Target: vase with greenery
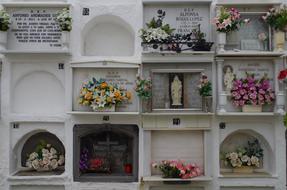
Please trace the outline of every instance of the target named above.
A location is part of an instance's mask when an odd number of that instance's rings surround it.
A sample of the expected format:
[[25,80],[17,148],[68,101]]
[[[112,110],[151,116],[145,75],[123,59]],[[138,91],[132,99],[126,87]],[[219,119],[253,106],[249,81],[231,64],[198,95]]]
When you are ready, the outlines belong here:
[[224,47],[226,43],[226,34],[234,31],[239,30],[239,29],[241,25],[249,22],[249,19],[243,19],[242,20],[241,15],[237,9],[233,8],[228,9],[223,7],[220,10],[218,15],[213,19],[213,23],[216,27],[217,33],[218,31],[217,39],[218,51],[221,52],[225,52]]
[[207,75],[206,75],[203,73],[201,73],[201,77],[200,78],[198,87],[199,93],[202,98],[202,110],[205,112],[211,112],[212,110],[212,85],[210,81],[208,79]]
[[287,9],[286,5],[284,5],[278,8],[272,8],[265,14],[267,15],[262,16],[263,20],[268,24],[274,29],[274,40],[275,50],[278,51],[282,51],[284,50],[285,42],[285,33],[287,30]]
[[192,31],[192,35],[194,39],[193,38],[193,43],[192,50],[197,51],[210,51],[211,48],[213,44],[213,42],[207,42],[205,38],[205,34],[200,30],[200,24],[198,28],[199,29],[195,29]]
[[60,11],[59,11],[57,15],[56,20],[57,21],[62,32],[61,36],[61,40],[63,45],[63,50],[67,50],[69,45],[70,37],[69,33],[72,29],[72,16],[71,18],[69,8],[65,8]]
[[0,50],[4,50],[6,49],[7,39],[7,31],[9,30],[11,22],[10,21],[10,16],[4,9],[0,9]]
[[152,82],[150,78],[145,79],[140,77],[139,74],[137,77],[135,90],[139,98],[142,100],[143,110],[149,112],[151,111],[151,106],[152,88]]

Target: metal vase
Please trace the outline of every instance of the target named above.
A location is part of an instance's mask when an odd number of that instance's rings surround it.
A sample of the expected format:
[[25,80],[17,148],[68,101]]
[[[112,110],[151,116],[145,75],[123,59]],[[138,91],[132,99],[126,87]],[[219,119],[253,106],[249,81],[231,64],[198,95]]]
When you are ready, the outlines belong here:
[[205,112],[211,112],[212,110],[212,96],[203,96],[202,99],[202,111]]

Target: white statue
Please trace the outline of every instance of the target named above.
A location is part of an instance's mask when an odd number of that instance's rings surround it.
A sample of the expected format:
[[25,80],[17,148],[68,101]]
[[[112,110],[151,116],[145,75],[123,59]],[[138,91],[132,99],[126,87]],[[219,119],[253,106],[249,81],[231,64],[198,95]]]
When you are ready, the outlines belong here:
[[234,75],[232,67],[228,65],[228,67],[227,65],[224,69],[224,82],[225,90],[227,94],[230,94],[231,90],[233,86],[233,81],[235,77],[235,75]]
[[177,75],[176,74],[171,85],[171,89],[172,103],[173,106],[180,106],[182,105],[181,101],[182,97],[182,83],[179,79]]

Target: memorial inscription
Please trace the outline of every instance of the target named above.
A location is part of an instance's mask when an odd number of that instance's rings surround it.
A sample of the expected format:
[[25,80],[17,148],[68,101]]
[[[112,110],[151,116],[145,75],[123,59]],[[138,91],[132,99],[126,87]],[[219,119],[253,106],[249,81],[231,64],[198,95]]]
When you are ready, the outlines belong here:
[[157,10],[162,10],[166,12],[165,18],[165,22],[169,24],[170,24],[171,27],[176,29],[174,33],[186,34],[191,33],[193,29],[198,29],[199,25],[201,30],[205,35],[206,39],[209,40],[210,36],[210,17],[209,6],[207,5],[202,5],[198,4],[194,5],[190,4],[185,4],[187,5],[176,5],[171,6],[167,5],[146,5],[144,11],[144,19],[145,23],[146,23],[153,18],[151,17],[155,17]]
[[58,24],[55,19],[58,11],[61,9],[59,8],[12,8],[8,10],[11,16],[11,23],[12,23],[8,38],[8,50],[29,50],[33,49],[40,50],[44,50],[59,49],[62,47],[61,40],[61,31]]

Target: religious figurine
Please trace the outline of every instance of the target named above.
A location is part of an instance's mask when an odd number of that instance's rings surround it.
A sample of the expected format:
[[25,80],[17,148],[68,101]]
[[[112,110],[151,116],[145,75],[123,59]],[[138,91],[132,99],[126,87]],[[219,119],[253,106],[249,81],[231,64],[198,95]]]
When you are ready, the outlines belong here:
[[176,74],[171,85],[171,92],[172,102],[172,106],[180,106],[182,105],[181,101],[182,97],[182,83],[179,79],[177,75]]
[[225,90],[227,94],[230,94],[233,84],[233,79],[234,81],[235,76],[233,72],[233,68],[229,65],[228,65],[223,68],[224,74],[224,82]]

